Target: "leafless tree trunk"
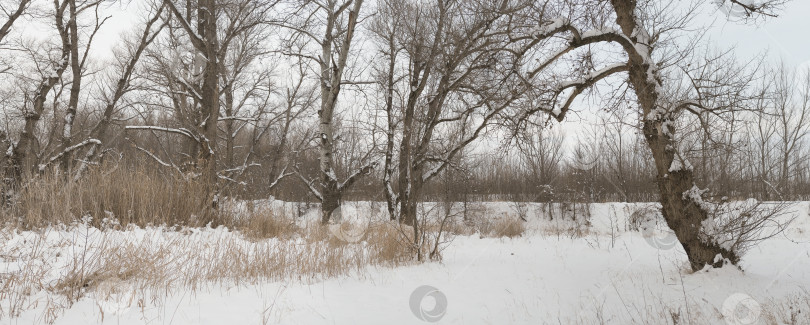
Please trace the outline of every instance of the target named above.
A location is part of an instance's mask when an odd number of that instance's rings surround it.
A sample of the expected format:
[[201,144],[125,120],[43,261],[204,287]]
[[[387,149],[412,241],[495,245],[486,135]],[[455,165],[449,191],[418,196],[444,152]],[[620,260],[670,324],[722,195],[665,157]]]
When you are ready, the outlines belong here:
[[[318,121],[319,183],[317,187],[313,186],[313,181],[305,179],[303,175],[298,174],[314,195],[321,201],[322,224],[328,223],[336,209],[340,207],[344,191],[349,188],[361,177],[370,173],[377,162],[366,163],[341,182],[338,178],[335,157],[335,113],[344,81],[344,76],[361,9],[363,5],[363,0],[350,0],[344,1],[330,0],[316,1],[303,1],[302,7],[315,6],[311,13],[304,14],[311,18],[318,17],[322,19],[323,23],[316,23],[311,19],[305,19],[302,26],[287,25],[296,38],[302,36],[318,44],[319,48],[318,58],[300,53],[287,53],[294,56],[305,57],[314,61],[318,65],[321,103],[318,112]],[[320,24],[323,29],[320,37],[308,30]]]
[[[73,154],[72,150],[68,150],[73,144],[73,137],[74,133],[73,126],[77,114],[82,85],[90,47],[96,34],[109,17],[103,18],[99,16],[99,7],[102,2],[97,0],[76,2],[76,0],[66,0],[71,18],[68,20],[67,27],[68,38],[71,45],[70,63],[71,77],[69,100],[65,113],[62,127],[61,144],[59,155],[61,155],[60,166],[65,177],[70,177],[73,158]],[[79,51],[79,35],[78,18],[79,14],[86,11],[94,11],[95,15],[94,25],[90,33],[83,52]]]
[[204,62],[202,70],[202,83],[199,87],[200,114],[202,119],[196,139],[199,145],[199,157],[203,174],[203,179],[209,188],[212,196],[212,204],[216,207],[218,198],[217,175],[217,135],[220,112],[220,76],[221,70],[220,61],[221,47],[217,31],[218,25],[217,19],[221,11],[216,0],[199,0],[196,9],[197,26],[192,26],[191,22],[187,20],[188,15],[182,13],[174,3],[174,0],[164,0],[166,4],[185,31],[191,43]]
[[[335,111],[345,68],[363,0],[355,0],[339,4],[333,1],[328,2],[326,29],[321,45],[322,52],[320,60],[321,96],[321,106],[318,113],[319,119],[319,139],[320,173],[321,183],[320,190],[322,206],[322,223],[326,224],[330,221],[332,213],[341,205],[344,186],[352,184],[340,183],[337,178],[334,157],[334,147],[335,137],[333,125]],[[345,10],[350,10],[345,28],[337,26],[340,18]],[[342,44],[336,46],[336,34],[344,34],[342,38]],[[349,179],[353,182],[357,178],[351,178]]]
[[384,112],[386,119],[383,176],[382,182],[384,194],[390,219],[396,221],[399,217],[398,208],[399,198],[395,192],[393,183],[396,166],[394,159],[395,135],[400,120],[394,106],[394,96],[397,95],[395,86],[398,78],[396,68],[398,56],[402,49],[397,41],[398,30],[403,27],[403,15],[399,13],[404,2],[397,0],[391,0],[379,3],[379,8],[371,29],[382,45],[380,50],[385,60],[384,67],[377,73],[381,89],[384,94]]
[[777,119],[776,134],[778,140],[779,162],[779,178],[778,187],[784,197],[779,199],[785,200],[789,199],[793,193],[789,180],[794,176],[797,159],[802,160],[799,156],[798,148],[810,130],[810,82],[810,72],[804,72],[800,75],[790,71],[784,65],[780,65],[775,71],[774,94],[773,98],[774,112]]

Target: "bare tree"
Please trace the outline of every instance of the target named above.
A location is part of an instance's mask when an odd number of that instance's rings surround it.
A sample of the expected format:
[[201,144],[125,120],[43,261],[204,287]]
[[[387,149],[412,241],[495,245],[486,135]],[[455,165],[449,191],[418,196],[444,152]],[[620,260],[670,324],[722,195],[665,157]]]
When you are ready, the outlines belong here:
[[532,183],[536,185],[538,190],[534,199],[544,201],[549,201],[552,188],[556,185],[561,173],[560,168],[563,158],[564,153],[563,148],[564,136],[560,130],[556,130],[542,123],[530,123],[517,131],[515,142],[520,155],[520,160],[524,170],[528,172]]
[[[238,63],[228,72],[229,54],[236,49],[245,50],[252,47],[240,46],[239,42],[268,22],[269,12],[279,1],[262,2],[243,0],[203,0],[195,2],[189,1],[179,4],[174,0],[164,0],[163,3],[171,14],[170,35],[175,41],[181,36],[192,45],[191,62],[181,62],[186,67],[185,74],[174,74],[170,67],[177,67],[172,63],[160,61],[165,68],[163,72],[169,89],[167,93],[177,111],[184,113],[178,118],[185,119],[187,127],[173,128],[150,126],[131,126],[126,129],[169,133],[183,136],[195,146],[191,161],[201,172],[201,177],[208,186],[213,206],[217,205],[219,194],[218,154],[219,124],[221,117],[222,104],[220,98],[223,93],[233,93],[225,90],[233,89],[234,78],[245,66]],[[242,59],[246,62],[250,62],[248,57],[236,55],[237,60]],[[151,57],[160,57],[159,53]]]
[[53,4],[53,25],[59,34],[60,46],[58,53],[54,58],[47,60],[39,70],[41,77],[36,89],[25,95],[26,99],[22,109],[25,122],[23,129],[16,144],[10,144],[7,156],[6,179],[10,179],[20,183],[24,177],[30,177],[38,162],[37,154],[38,142],[35,133],[39,122],[45,111],[48,95],[60,81],[65,70],[69,67],[72,45],[70,41],[69,30],[65,22],[72,19],[68,7],[71,1],[67,0],[62,2],[56,0]]
[[[398,62],[405,70],[401,77],[393,77],[394,73],[388,73],[389,94],[393,95],[393,80],[403,99],[398,115],[402,122],[390,121],[388,129],[392,133],[392,124],[400,123],[397,132],[401,132],[398,154],[398,198],[400,220],[418,232],[415,221],[418,203],[425,184],[448,167],[455,156],[463,152],[464,148],[480,136],[502,111],[518,99],[521,87],[512,68],[522,58],[523,48],[529,41],[522,37],[527,30],[518,17],[532,8],[525,2],[439,1],[431,5],[404,1],[396,4],[402,25],[391,29],[393,36],[381,37],[383,47],[389,52],[389,69]],[[392,56],[397,57],[397,62],[390,61]],[[386,188],[392,187],[388,178]],[[394,150],[389,141],[388,150]]]
[[[100,119],[90,132],[88,139],[96,139],[102,141],[106,141],[109,128],[113,121],[113,116],[119,109],[118,105],[123,96],[132,89],[131,81],[136,70],[136,67],[142,55],[146,49],[155,39],[159,35],[165,24],[158,24],[165,7],[164,5],[160,5],[150,16],[138,38],[134,41],[126,42],[123,50],[126,54],[119,56],[118,67],[118,78],[110,90],[111,94],[105,94],[103,100],[104,104]],[[74,179],[77,179],[82,176],[89,164],[98,159],[102,151],[102,145],[94,143],[90,145],[83,158],[79,167],[76,171]]]
[[372,161],[361,166],[344,180],[340,181],[338,177],[335,159],[336,151],[335,119],[339,96],[344,84],[352,82],[344,80],[351,49],[364,0],[337,1],[333,0],[306,0],[297,4],[302,8],[294,14],[305,17],[302,21],[285,25],[293,32],[289,44],[295,44],[303,39],[318,45],[317,54],[307,54],[303,51],[286,51],[287,55],[297,56],[311,60],[317,67],[320,90],[320,106],[318,112],[318,121],[319,179],[318,186],[314,185],[315,181],[306,179],[299,171],[299,176],[314,196],[321,202],[322,216],[322,223],[326,225],[331,219],[334,211],[340,207],[345,190],[349,188],[361,177],[370,173],[377,163]]
[[395,108],[395,96],[397,96],[397,104],[401,104],[402,100],[395,87],[402,76],[397,76],[397,60],[402,49],[401,45],[398,41],[399,29],[405,27],[404,23],[405,15],[399,13],[405,2],[400,0],[391,0],[378,3],[378,11],[370,28],[380,43],[379,50],[385,61],[376,73],[380,89],[384,94],[384,104],[383,113],[386,119],[385,124],[385,139],[383,174],[382,184],[390,219],[394,221],[398,219],[397,207],[399,199],[394,189],[393,182],[396,169],[395,157],[396,131],[402,119]]
[[[64,117],[62,128],[61,144],[60,161],[61,168],[66,177],[70,176],[72,161],[72,152],[71,148],[75,148],[73,141],[73,136],[74,132],[73,127],[78,108],[83,79],[88,60],[88,56],[93,39],[103,25],[110,17],[100,17],[99,8],[103,0],[85,1],[67,0],[68,4],[68,11],[71,17],[68,21],[67,26],[67,32],[70,45],[71,43],[70,66],[71,76],[69,100]],[[79,44],[79,38],[78,15],[86,11],[93,11],[95,19],[90,33],[84,49],[80,53]],[[100,140],[95,141],[86,143],[96,143]]]
[[776,138],[778,142],[779,179],[778,186],[784,195],[791,196],[792,190],[789,181],[794,175],[797,163],[803,159],[798,150],[801,143],[810,131],[810,96],[810,71],[804,72],[800,75],[790,71],[783,63],[774,72],[774,87],[773,106],[776,119]]
[[674,8],[653,1],[611,0],[606,12],[615,18],[615,27],[609,25],[605,19],[592,30],[583,30],[576,21],[566,18],[559,18],[540,28],[540,34],[567,33],[567,44],[563,52],[600,43],[616,44],[626,56],[622,62],[609,64],[602,68],[584,70],[581,78],[562,82],[553,87],[548,101],[537,109],[563,120],[577,97],[600,81],[615,75],[626,75],[626,80],[634,96],[634,101],[638,108],[644,136],[655,162],[658,187],[665,220],[683,245],[693,269],[697,271],[706,265],[719,266],[725,258],[735,264],[740,260],[737,252],[701,235],[701,223],[710,218],[702,197],[703,191],[696,186],[692,167],[681,153],[676,133],[676,119],[683,114],[693,114],[699,117],[702,111],[711,111],[716,115],[739,109],[745,89],[752,82],[751,71],[737,67],[723,55],[708,56],[696,65],[684,64],[678,67],[690,82],[682,83],[674,74],[664,74],[665,68],[696,59],[693,52],[674,53],[666,48],[667,33],[674,30],[683,30],[688,24],[694,6],[686,11],[673,14]]

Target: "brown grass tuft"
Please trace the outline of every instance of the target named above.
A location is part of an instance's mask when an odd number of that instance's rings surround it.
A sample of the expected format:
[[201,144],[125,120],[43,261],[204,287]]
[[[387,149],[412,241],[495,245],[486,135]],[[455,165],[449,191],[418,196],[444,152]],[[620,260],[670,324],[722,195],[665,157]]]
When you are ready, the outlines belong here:
[[519,219],[515,218],[501,218],[494,222],[492,228],[490,232],[491,236],[496,237],[506,237],[513,238],[522,236],[526,229],[525,227],[525,223]]

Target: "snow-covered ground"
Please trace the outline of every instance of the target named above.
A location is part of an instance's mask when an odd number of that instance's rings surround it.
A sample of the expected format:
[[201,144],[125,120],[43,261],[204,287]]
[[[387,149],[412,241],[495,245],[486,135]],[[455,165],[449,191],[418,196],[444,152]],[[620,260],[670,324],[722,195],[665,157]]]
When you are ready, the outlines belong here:
[[[747,253],[741,263],[744,272],[732,267],[691,273],[681,245],[671,245],[666,231],[649,232],[630,230],[630,215],[651,204],[592,204],[588,222],[574,221],[558,216],[551,221],[541,204],[488,203],[476,206],[474,212],[489,219],[527,217],[527,229],[522,237],[511,239],[459,235],[444,249],[442,262],[412,263],[400,267],[366,266],[338,276],[308,277],[283,276],[273,280],[260,278],[238,281],[215,279],[218,270],[232,265],[197,265],[178,270],[171,289],[122,279],[92,284],[92,290],[83,291],[75,303],[66,303],[53,284],[77,267],[87,248],[126,242],[153,255],[176,247],[184,256],[222,247],[244,250],[243,255],[273,254],[277,240],[254,242],[222,228],[174,231],[158,228],[101,231],[81,224],[37,232],[4,232],[0,244],[0,287],[21,279],[13,276],[22,269],[38,269],[46,283],[32,284],[28,293],[0,296],[1,323],[24,324],[51,322],[58,324],[424,324],[672,324],[809,324],[810,320],[810,204],[801,201],[791,208],[797,219],[783,235],[765,241]],[[344,218],[373,215],[367,202],[350,205],[343,211]],[[189,274],[213,280],[182,285]],[[7,317],[12,305],[22,312],[16,318]],[[314,211],[306,211],[301,219],[314,219]],[[288,209],[295,204],[275,203],[277,208]],[[297,246],[289,246],[283,252],[294,253]],[[165,263],[174,263],[177,257],[170,257]],[[22,254],[39,256],[27,260]],[[224,255],[232,252],[212,252]]]

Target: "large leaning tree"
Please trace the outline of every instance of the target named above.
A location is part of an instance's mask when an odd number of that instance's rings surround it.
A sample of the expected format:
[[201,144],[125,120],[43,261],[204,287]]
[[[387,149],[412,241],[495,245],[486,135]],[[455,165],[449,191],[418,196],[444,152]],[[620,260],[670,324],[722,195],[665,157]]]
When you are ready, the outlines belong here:
[[[718,267],[727,261],[737,264],[741,256],[734,245],[711,233],[716,221],[710,206],[703,198],[704,191],[696,185],[692,166],[680,151],[677,132],[678,121],[691,115],[698,120],[707,113],[717,116],[744,109],[747,98],[746,90],[753,82],[752,72],[733,63],[725,54],[710,55],[711,51],[699,51],[693,42],[684,48],[673,39],[688,33],[693,24],[691,20],[701,3],[696,1],[689,6],[655,0],[601,0],[597,1],[569,1],[558,18],[545,21],[537,30],[537,39],[549,39],[550,34],[563,44],[557,50],[545,52],[545,59],[537,61],[540,67],[565,61],[574,62],[574,79],[569,71],[564,74],[528,76],[526,81],[539,85],[532,109],[525,112],[524,118],[540,112],[562,122],[581,97],[600,83],[624,90],[613,91],[609,100],[626,102],[635,108],[646,144],[652,154],[663,217],[683,246],[693,270],[700,270],[707,265]],[[772,6],[752,6],[732,1],[729,6],[742,6],[740,12],[754,15],[761,11],[771,14]],[[527,63],[526,71],[537,69]],[[571,12],[585,13],[576,18]]]

